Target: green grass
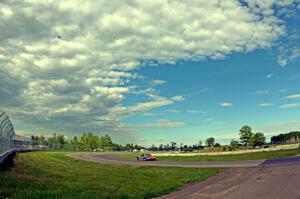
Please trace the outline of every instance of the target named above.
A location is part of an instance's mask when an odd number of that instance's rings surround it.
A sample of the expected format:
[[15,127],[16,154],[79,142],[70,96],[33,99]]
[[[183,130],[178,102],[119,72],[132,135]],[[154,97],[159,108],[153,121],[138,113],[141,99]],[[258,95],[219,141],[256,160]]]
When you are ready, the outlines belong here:
[[149,198],[168,193],[181,187],[186,183],[204,180],[208,177],[216,174],[223,169],[205,168],[179,168],[153,167],[147,166],[139,167],[119,165],[109,165],[93,163],[74,159],[65,156],[66,152],[31,152],[18,154],[15,158],[15,166],[9,171],[0,171],[0,198],[57,198],[61,199],[66,198],[82,198],[86,199],[91,198]]
[[[300,149],[294,149],[292,150],[281,150],[277,151],[261,152],[249,153],[241,154],[221,155],[206,155],[186,156],[159,156],[156,158],[160,161],[166,161],[185,162],[204,162],[221,161],[225,161],[244,160],[248,160],[265,159],[269,159],[283,157],[292,156],[300,153]],[[121,155],[121,157],[133,159],[136,157],[136,154],[124,154],[126,155]]]

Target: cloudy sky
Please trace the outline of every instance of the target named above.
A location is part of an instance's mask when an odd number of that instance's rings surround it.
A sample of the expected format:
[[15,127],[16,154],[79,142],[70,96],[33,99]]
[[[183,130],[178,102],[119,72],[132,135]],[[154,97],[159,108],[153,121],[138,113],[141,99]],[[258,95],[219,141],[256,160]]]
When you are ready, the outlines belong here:
[[154,0],[150,1],[134,0],[115,1],[61,0],[0,0],[0,107],[10,115],[16,127],[16,132],[23,135],[40,134],[63,133],[69,137],[89,130],[100,135],[108,133],[119,143],[131,142],[148,145],[168,142],[172,140],[189,144],[193,144],[210,136],[214,136],[218,142],[225,143],[236,136],[241,125],[246,124],[252,125],[255,131],[262,131],[268,136],[292,130],[300,130],[300,0],[290,0],[198,0],[182,1]]

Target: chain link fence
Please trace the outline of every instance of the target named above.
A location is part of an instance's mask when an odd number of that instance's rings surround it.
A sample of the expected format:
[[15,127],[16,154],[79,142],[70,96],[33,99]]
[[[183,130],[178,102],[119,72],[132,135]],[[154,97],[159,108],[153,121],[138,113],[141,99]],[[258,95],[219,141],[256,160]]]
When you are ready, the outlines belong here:
[[3,154],[8,151],[13,147],[13,138],[15,134],[14,127],[9,117],[5,112],[0,110],[0,155]]

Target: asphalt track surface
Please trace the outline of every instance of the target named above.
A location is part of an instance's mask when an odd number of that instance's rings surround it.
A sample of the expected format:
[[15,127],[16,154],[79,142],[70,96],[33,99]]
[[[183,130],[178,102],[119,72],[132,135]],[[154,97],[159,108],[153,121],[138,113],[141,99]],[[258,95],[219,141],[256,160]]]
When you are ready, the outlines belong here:
[[102,163],[111,164],[122,164],[140,166],[154,166],[177,167],[194,167],[202,168],[213,167],[218,168],[223,167],[221,168],[244,167],[252,167],[257,166],[263,163],[266,160],[257,160],[235,161],[231,161],[209,162],[178,162],[156,161],[138,161],[134,159],[121,158],[120,155],[114,154],[103,154],[81,153],[74,153],[72,154],[68,154],[68,156],[79,159],[87,161]]
[[153,166],[165,166],[188,167],[224,167],[229,168],[224,171],[201,182],[188,184],[178,191],[159,197],[158,199],[220,199],[292,199],[300,199],[300,156],[289,157],[266,160],[244,161],[200,162],[195,163],[185,162],[162,162],[158,161],[150,162],[145,162],[121,158],[117,155],[79,154],[68,154],[68,156],[79,159],[94,162],[109,164],[124,164],[138,166],[150,165]]

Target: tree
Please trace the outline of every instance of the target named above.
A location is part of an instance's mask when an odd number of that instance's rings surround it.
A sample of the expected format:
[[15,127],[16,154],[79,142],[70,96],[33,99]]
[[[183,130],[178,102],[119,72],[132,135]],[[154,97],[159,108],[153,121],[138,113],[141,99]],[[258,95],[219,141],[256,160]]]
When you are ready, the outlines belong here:
[[150,148],[151,150],[152,151],[156,151],[157,148],[153,143]]
[[66,143],[67,143],[63,134],[59,135],[57,137],[57,145],[61,148],[63,148]]
[[263,146],[261,145],[265,144],[266,138],[263,133],[258,132],[258,133],[253,134],[253,135],[250,140],[250,145],[254,147],[257,146]]
[[202,147],[202,140],[199,140],[198,142],[198,146],[201,147]]
[[173,150],[173,152],[176,148],[176,142],[173,142],[172,140],[171,145],[171,150]]
[[97,135],[94,135],[93,133],[87,132],[89,133],[85,133],[81,136],[80,140],[82,144],[88,148],[88,149],[93,150],[97,148],[98,139],[99,139]]
[[213,137],[209,137],[211,138],[207,138],[206,140],[206,144],[209,148],[210,147],[214,146],[215,140]]
[[292,143],[296,143],[300,141],[300,132],[298,131],[294,131],[292,132],[287,133],[283,134],[280,134],[276,136],[272,136],[271,139],[271,143],[274,144],[279,144]]
[[73,139],[71,139],[70,143],[71,147],[76,148],[77,149],[80,145],[80,143],[77,136],[74,136]]
[[99,140],[99,146],[102,148],[109,147],[113,147],[114,145],[114,144],[111,139],[111,138],[108,134],[104,134],[106,135],[100,137]]
[[45,137],[42,135],[38,137],[38,143],[41,145],[43,145],[45,140]]
[[232,139],[230,143],[229,147],[234,150],[234,149],[238,148],[238,141]]
[[215,142],[214,147],[219,148],[221,147],[221,144],[220,143],[216,143]]
[[56,133],[53,133],[52,137],[49,137],[48,139],[48,143],[50,148],[55,149],[57,146],[58,141],[57,143],[57,137]]
[[159,151],[162,151],[163,149],[163,144],[159,144]]
[[240,135],[240,139],[241,143],[247,146],[250,144],[250,140],[253,134],[252,132],[252,128],[250,126],[246,125],[242,127],[241,127],[239,135]]
[[134,149],[134,145],[132,144],[128,144],[130,143],[126,144],[125,149],[126,150],[133,150]]

